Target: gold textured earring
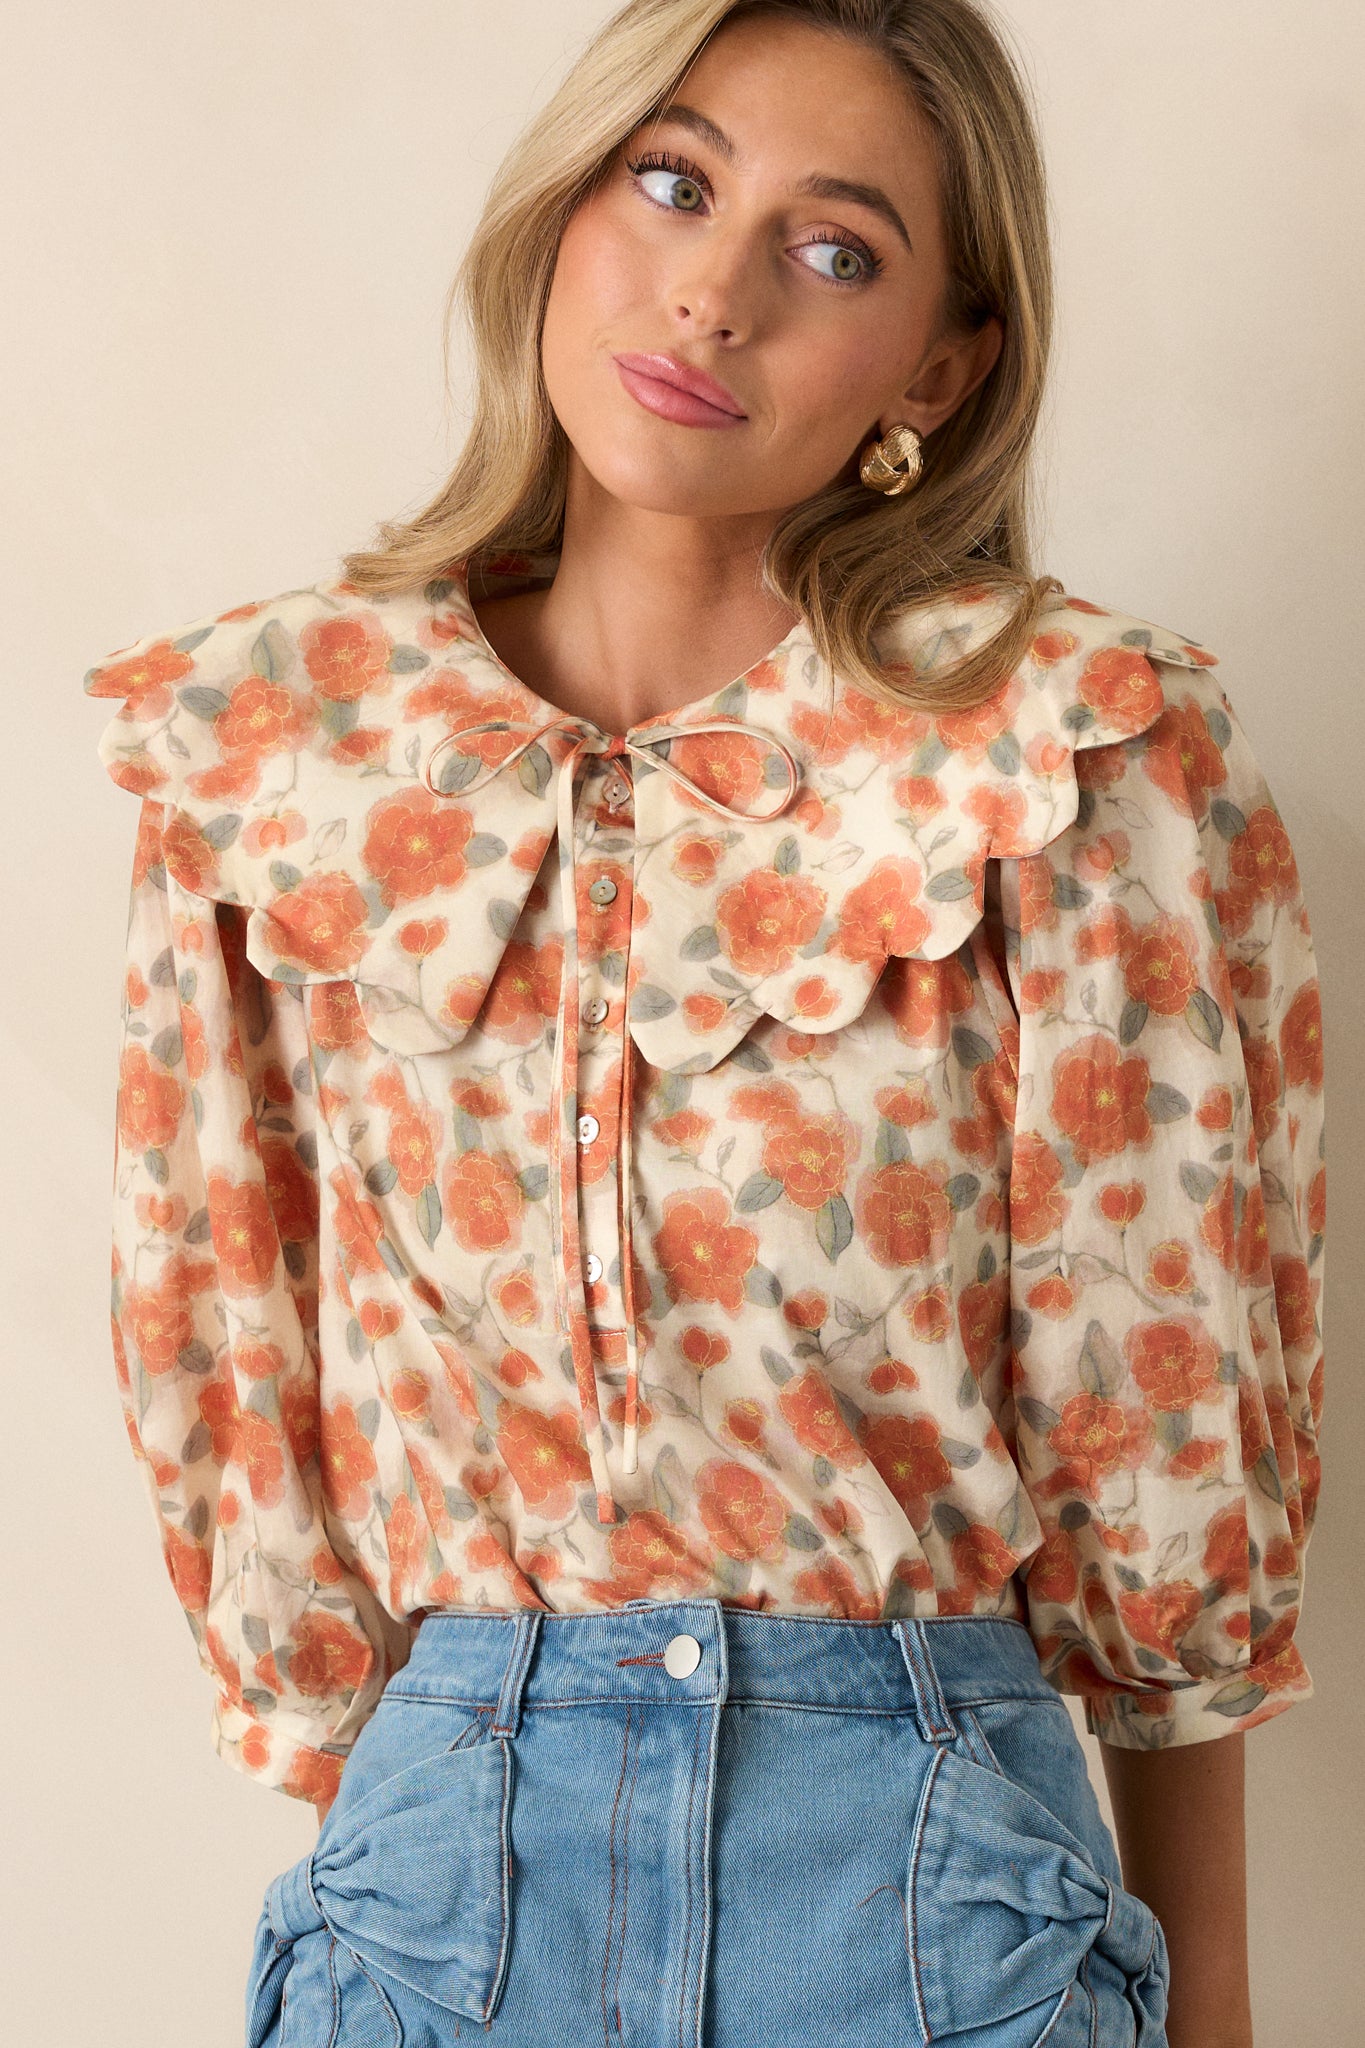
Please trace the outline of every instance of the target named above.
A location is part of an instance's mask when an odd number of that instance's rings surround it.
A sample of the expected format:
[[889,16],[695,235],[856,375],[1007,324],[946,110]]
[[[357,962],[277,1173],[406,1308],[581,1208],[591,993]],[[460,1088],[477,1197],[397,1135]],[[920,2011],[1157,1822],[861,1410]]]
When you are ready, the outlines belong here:
[[863,451],[860,463],[860,475],[864,484],[887,495],[899,495],[914,486],[922,471],[922,436],[910,425],[898,424],[884,437],[870,442]]

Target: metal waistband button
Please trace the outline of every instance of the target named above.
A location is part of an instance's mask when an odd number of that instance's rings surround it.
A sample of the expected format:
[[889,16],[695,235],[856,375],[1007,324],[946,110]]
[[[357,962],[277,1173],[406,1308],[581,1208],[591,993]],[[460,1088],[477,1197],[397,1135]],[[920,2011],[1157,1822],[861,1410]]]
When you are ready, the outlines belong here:
[[685,1678],[695,1671],[701,1660],[701,1646],[693,1636],[686,1634],[678,1634],[671,1639],[666,1646],[664,1654],[665,1669],[675,1678]]

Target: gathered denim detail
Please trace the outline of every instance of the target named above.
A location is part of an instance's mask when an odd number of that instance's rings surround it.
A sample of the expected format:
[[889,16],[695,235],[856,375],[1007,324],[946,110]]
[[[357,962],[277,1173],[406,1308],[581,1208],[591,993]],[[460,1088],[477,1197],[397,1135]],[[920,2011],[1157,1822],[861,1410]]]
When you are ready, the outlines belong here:
[[512,2048],[959,2048],[1163,2048],[1168,1970],[1164,1934],[1148,1908],[1125,1889],[1073,1727],[1021,1623],[984,1617],[856,1622],[730,1608],[710,1598],[635,1601],[598,1613],[433,1611],[356,1745],[314,1849],[271,1882],[258,1926],[247,1995],[247,2048],[443,2048],[467,2038]]
[[[990,2040],[993,2048],[1034,2048],[1041,2042],[1131,2042],[1146,2048],[1165,2039],[1147,1979],[1157,1963],[1161,1929],[1148,1908],[1090,1862],[1083,1841],[1049,1808],[997,1772],[945,1747],[930,1765],[910,1854],[910,1915],[917,2017],[925,2042]],[[1122,2033],[1094,2031],[1094,1997],[1084,1989],[1102,1963],[1117,1995],[1128,2004]],[[1077,2023],[1064,2024],[1068,2006]]]

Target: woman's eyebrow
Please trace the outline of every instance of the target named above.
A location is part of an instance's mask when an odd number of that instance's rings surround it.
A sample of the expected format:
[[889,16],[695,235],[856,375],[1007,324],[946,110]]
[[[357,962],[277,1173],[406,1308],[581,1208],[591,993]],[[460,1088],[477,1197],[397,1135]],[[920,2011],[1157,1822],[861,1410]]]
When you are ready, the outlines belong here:
[[700,111],[684,104],[675,102],[662,109],[655,117],[653,125],[667,122],[683,128],[708,144],[727,165],[734,165],[738,157],[738,152],[731,138],[715,123]]
[[[900,214],[886,193],[879,187],[826,174],[813,174],[795,187],[799,196],[841,200],[861,205],[878,214],[896,233],[912,254],[913,245]],[[699,110],[675,101],[659,111],[653,125],[668,123],[683,128],[711,147],[726,165],[734,167],[740,154],[732,139],[713,121]]]
[[900,214],[890,199],[879,187],[828,175],[815,174],[802,181],[796,190],[802,196],[841,200],[862,205],[882,217],[899,236],[908,250],[913,254],[913,246]]

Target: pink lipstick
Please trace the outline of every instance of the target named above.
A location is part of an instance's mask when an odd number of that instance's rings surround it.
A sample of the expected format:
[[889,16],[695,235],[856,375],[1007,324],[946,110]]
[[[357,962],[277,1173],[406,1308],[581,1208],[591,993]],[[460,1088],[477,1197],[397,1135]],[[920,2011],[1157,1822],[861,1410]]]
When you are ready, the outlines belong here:
[[707,427],[731,427],[741,424],[746,416],[736,397],[707,374],[663,353],[626,353],[615,354],[613,358],[624,387],[645,409],[681,425]]

